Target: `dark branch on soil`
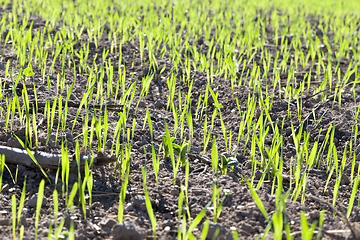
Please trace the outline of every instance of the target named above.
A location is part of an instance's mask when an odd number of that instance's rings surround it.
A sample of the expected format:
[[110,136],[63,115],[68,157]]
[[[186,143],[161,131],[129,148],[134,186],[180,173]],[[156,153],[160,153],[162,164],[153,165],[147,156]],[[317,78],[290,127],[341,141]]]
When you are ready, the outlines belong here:
[[[25,150],[3,146],[0,146],[0,155],[5,155],[5,162],[15,164],[21,164],[30,168],[39,169],[38,165],[35,163],[26,150]],[[60,154],[52,154],[44,152],[38,151],[31,151],[31,153],[34,157],[39,165],[40,166],[45,169],[58,169],[61,165],[59,161],[61,161],[62,155]],[[105,165],[109,163],[117,161],[116,157],[114,156],[109,157],[102,153],[103,152],[98,152],[96,157],[94,157],[93,164],[95,166],[100,166]],[[75,159],[75,155],[73,156],[69,156],[70,163],[69,164],[70,171],[77,171],[78,167]],[[83,169],[85,166],[85,160],[90,166],[91,157],[82,155],[80,155],[80,169]]]

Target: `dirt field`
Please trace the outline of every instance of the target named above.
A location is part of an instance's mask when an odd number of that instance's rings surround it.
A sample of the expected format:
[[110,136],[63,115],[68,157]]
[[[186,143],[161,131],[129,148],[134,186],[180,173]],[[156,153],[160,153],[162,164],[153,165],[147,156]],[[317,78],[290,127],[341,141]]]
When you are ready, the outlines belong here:
[[[38,105],[36,111],[37,136],[33,135],[33,150],[61,155],[61,143],[66,143],[69,156],[75,155],[76,141],[82,147],[84,143],[84,127],[91,129],[94,117],[103,125],[107,115],[106,137],[103,129],[99,140],[96,132],[86,131],[94,137],[89,149],[80,149],[82,155],[98,154],[99,141],[106,155],[114,154],[116,145],[125,146],[126,141],[130,142],[130,168],[124,208],[124,221],[127,229],[126,234],[134,234],[133,239],[152,239],[153,233],[144,196],[142,167],[146,166],[147,190],[156,219],[156,239],[177,239],[183,222],[179,214],[179,198],[183,187],[188,183],[187,202],[183,210],[191,216],[187,227],[213,198],[214,181],[221,190],[219,198],[224,199],[219,219],[214,223],[214,206],[208,207],[204,217],[193,233],[199,240],[205,219],[211,220],[207,239],[212,239],[216,228],[220,229],[217,239],[232,239],[232,233],[236,230],[240,239],[262,239],[269,223],[255,201],[246,181],[251,182],[262,202],[268,215],[272,216],[278,210],[275,192],[279,183],[273,175],[274,165],[262,165],[262,161],[268,162],[270,149],[281,141],[278,150],[282,163],[282,195],[289,194],[282,209],[284,226],[290,226],[290,236],[296,239],[305,239],[300,213],[304,211],[309,226],[316,221],[314,236],[324,239],[360,239],[360,217],[359,198],[357,192],[350,216],[346,221],[345,217],[358,173],[358,122],[359,92],[356,51],[348,51],[342,59],[335,57],[339,47],[335,44],[333,28],[324,31],[319,28],[321,16],[307,15],[308,34],[318,41],[326,72],[322,68],[317,55],[314,59],[310,58],[304,69],[299,67],[291,74],[295,52],[290,42],[295,41],[305,56],[312,54],[305,37],[292,35],[275,39],[272,24],[263,26],[264,45],[248,54],[244,53],[236,72],[236,85],[223,73],[212,74],[190,65],[174,65],[172,50],[166,50],[164,54],[141,53],[141,41],[136,37],[120,44],[117,51],[110,51],[114,40],[109,38],[109,27],[106,23],[101,26],[105,33],[95,41],[90,41],[85,30],[80,40],[70,39],[73,51],[78,53],[88,47],[88,56],[86,63],[75,54],[64,55],[65,68],[61,56],[53,63],[52,54],[58,50],[54,44],[44,65],[45,70],[37,64],[32,65],[33,74],[17,85],[10,79],[10,73],[16,77],[20,70],[15,38],[4,46],[4,42],[11,28],[2,29],[0,74],[1,80],[1,99],[0,146],[22,148],[15,135],[24,142],[28,141],[23,95],[26,88],[30,105]],[[121,237],[114,226],[118,226],[119,196],[123,182],[119,167],[125,158],[124,151],[117,159],[118,164],[93,165],[92,204],[86,203],[86,218],[82,209],[78,193],[75,197],[73,213],[67,208],[66,198],[62,196],[63,179],[56,169],[44,169],[51,182],[49,182],[40,170],[9,163],[4,170],[0,195],[0,232],[3,239],[13,239],[12,196],[16,196],[18,208],[26,176],[25,204],[19,221],[24,227],[24,239],[35,239],[36,199],[41,179],[45,179],[44,196],[38,226],[38,239],[54,238],[54,231],[65,218],[60,237],[72,239],[71,224],[74,228],[74,239],[131,239],[129,235]],[[192,100],[187,112],[192,114],[193,130],[191,147],[186,156],[189,162],[189,173],[187,178],[186,167],[179,167],[175,183],[173,165],[170,157],[163,159],[165,128],[165,121],[171,136],[177,131],[177,144],[182,145],[181,138],[189,140],[191,135],[186,118],[183,126],[178,120],[188,98]],[[209,38],[196,37],[185,30],[177,33],[191,51],[184,48],[178,49],[179,59],[185,63],[195,57],[194,49],[205,56],[216,48],[215,53],[224,51],[223,45],[209,47],[211,40],[218,37],[219,32],[214,27]],[[213,142],[215,138],[219,156],[235,157],[239,165],[227,168],[227,174],[221,174],[215,179],[212,163],[213,154]],[[46,20],[33,13],[26,24],[24,35],[31,28],[32,33],[46,29],[45,42],[63,28],[63,22],[57,21],[53,32],[48,31]],[[64,100],[68,99],[67,120],[63,123],[58,104],[52,120],[53,128],[49,134],[48,108],[43,105],[59,96]],[[254,13],[253,25],[258,26],[257,19],[268,19],[276,11],[279,16],[287,16],[280,9]],[[175,77],[173,106],[180,111],[176,119],[169,103],[169,80]],[[19,97],[21,113],[15,105],[13,122],[6,117],[15,93]],[[128,132],[121,132],[117,141],[115,136],[117,124],[125,112]],[[91,73],[98,77],[87,100],[90,105],[80,107],[84,95],[89,93]],[[160,162],[157,187],[152,156],[153,148]],[[238,139],[244,112],[246,118],[252,118],[251,126],[245,125],[244,135]],[[132,101],[120,102],[123,87],[131,90]],[[69,192],[80,175],[76,171],[68,174]],[[310,167],[307,161],[315,144],[317,149],[315,163]],[[57,220],[54,218],[54,189],[59,193]],[[296,176],[300,176],[302,186],[294,200]],[[152,76],[147,95],[143,96],[145,78]],[[295,92],[302,88],[306,89],[299,95],[286,96],[285,88]],[[288,57],[286,71],[274,71]],[[249,127],[261,124],[265,129],[247,132]],[[252,84],[254,71],[265,77]],[[269,61],[268,69],[262,68],[264,51]],[[211,128],[211,116],[215,117],[209,142],[204,141]],[[294,134],[302,133],[299,147],[294,142]],[[332,208],[335,188],[339,188],[334,212]],[[265,238],[274,239],[274,227],[271,227]],[[3,17],[14,9],[10,6],[0,11]],[[217,97],[216,102],[208,90],[210,77],[212,90]],[[214,70],[221,65],[221,60],[214,57]],[[58,90],[63,75],[65,88],[62,92]],[[125,73],[124,87],[116,85]],[[155,57],[158,67],[152,67],[150,57]],[[296,164],[300,154],[304,160],[298,168]],[[152,124],[152,132],[148,125],[147,110]],[[139,13],[139,21],[146,21],[147,17]],[[79,70],[83,65],[88,66],[89,71]],[[223,123],[226,127],[227,137],[225,142]],[[22,24],[22,16],[18,15],[18,25]],[[114,94],[107,98],[106,93],[111,90]],[[330,79],[327,65],[333,71]],[[319,219],[322,226],[322,235],[319,231]],[[347,79],[343,85],[337,79]],[[268,110],[261,101],[271,106]],[[220,117],[217,102],[221,104]],[[251,61],[243,64],[247,56]],[[21,236],[17,228],[16,239]],[[324,81],[333,82],[323,86]],[[205,94],[210,97],[204,102]],[[284,227],[283,238],[287,237]],[[113,67],[110,73],[109,61]],[[263,130],[266,135],[258,135]],[[322,218],[321,210],[326,211]],[[335,147],[337,155],[332,154]],[[299,153],[304,145],[308,146]],[[109,49],[107,56],[102,58]]]

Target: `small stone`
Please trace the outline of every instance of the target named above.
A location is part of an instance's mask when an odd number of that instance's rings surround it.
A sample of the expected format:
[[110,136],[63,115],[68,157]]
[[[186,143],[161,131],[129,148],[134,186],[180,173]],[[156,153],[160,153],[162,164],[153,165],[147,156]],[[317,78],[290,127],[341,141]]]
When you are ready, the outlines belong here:
[[264,173],[258,170],[255,172],[255,180],[260,180],[263,174]]
[[162,100],[157,100],[154,106],[155,106],[156,109],[161,109],[165,107],[165,105]]
[[317,220],[319,220],[320,216],[320,212],[318,211],[313,211],[309,213],[309,215],[312,219]]
[[113,240],[130,240],[128,239],[135,240],[143,240],[145,237],[145,230],[138,225],[135,221],[131,220],[126,220],[121,224],[117,224],[113,226],[112,230],[112,234]]
[[82,88],[78,87],[75,89],[76,94],[77,93],[81,93],[82,92]]
[[292,134],[292,128],[289,127],[285,129],[285,133],[288,137],[289,136]]
[[43,92],[47,91],[47,88],[43,85],[41,85],[38,90],[39,92]]
[[108,234],[108,235],[111,234],[111,229],[107,227],[103,227],[102,230]]
[[307,108],[311,108],[313,105],[311,101],[305,101],[304,106]]
[[66,132],[65,134],[66,140],[70,142],[74,142],[74,138],[72,134],[70,132]]
[[12,224],[11,219],[0,219],[0,226],[10,226]]
[[175,197],[179,196],[179,190],[177,189],[172,189],[171,191],[171,195]]
[[143,101],[139,101],[138,107],[141,108],[145,108],[146,107],[146,103]]
[[312,169],[308,172],[312,175],[316,175],[320,177],[322,177],[326,175],[326,171],[317,169]]
[[49,146],[53,148],[55,148],[59,141],[59,140],[58,138],[56,142],[56,135],[52,134],[51,134],[49,138],[48,145]]
[[125,208],[125,211],[130,212],[134,210],[134,208],[133,204],[130,203],[129,202]]
[[20,128],[14,132],[16,136],[18,136],[20,138],[25,137],[25,133],[26,129],[25,127],[22,127]]
[[[33,208],[37,206],[37,200],[38,194],[37,194],[29,200],[27,204],[28,207]],[[42,207],[46,206],[47,202],[48,201],[46,197],[44,195],[42,203]]]
[[147,208],[145,203],[142,203],[140,206],[140,210],[144,212],[147,212]]
[[229,240],[233,239],[231,233],[224,227],[217,223],[210,222],[208,232],[206,238],[208,240],[214,239],[214,235],[215,235],[217,229],[220,229],[218,236],[216,239],[219,240]]
[[[134,196],[132,204],[135,208],[140,209],[142,204],[145,204],[145,198],[146,200],[145,196],[141,195],[136,195],[138,196]],[[152,199],[150,197],[150,201],[153,206],[156,202]]]
[[113,226],[117,224],[117,221],[111,218],[103,218],[99,223],[98,225],[102,227],[103,228],[107,228],[111,229]]
[[251,234],[256,232],[256,231],[250,224],[244,223],[243,223],[241,227],[242,230],[246,232]]
[[134,196],[134,199],[132,203],[134,207],[139,209],[141,205],[141,204],[145,203],[145,198],[146,200],[145,196],[141,195],[136,195],[138,196]]
[[22,146],[18,140],[17,138],[13,137],[9,138],[7,141],[7,145],[8,147],[17,148],[22,148]]
[[112,144],[113,146],[113,141],[110,139],[107,140],[105,145],[107,146],[105,147],[111,148]]
[[71,99],[69,100],[78,101],[80,100],[74,95],[76,94],[71,93],[69,98]]
[[350,183],[351,182],[349,177],[344,173],[343,172],[341,179],[341,183],[340,181],[341,185],[349,185]]
[[320,135],[319,138],[319,142],[323,142],[325,140],[325,136],[324,135]]

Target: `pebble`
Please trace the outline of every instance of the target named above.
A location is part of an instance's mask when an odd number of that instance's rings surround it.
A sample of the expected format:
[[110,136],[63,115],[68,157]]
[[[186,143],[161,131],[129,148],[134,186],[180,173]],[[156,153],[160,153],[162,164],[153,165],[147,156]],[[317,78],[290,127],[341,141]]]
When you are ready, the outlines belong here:
[[145,237],[145,230],[138,225],[135,221],[131,220],[126,220],[121,224],[117,224],[113,226],[112,230],[112,234],[113,240],[129,240],[127,239],[136,240],[143,240]]
[[256,231],[250,224],[244,223],[243,223],[241,227],[242,230],[246,232],[251,234],[256,232]]
[[144,212],[147,212],[147,208],[145,203],[142,203],[140,206],[140,210]]
[[[37,200],[38,194],[34,194],[36,195],[34,196],[30,199],[28,200],[27,205],[27,206],[31,208],[35,208],[37,205]],[[46,206],[47,202],[48,201],[46,197],[44,195],[42,203],[42,207]]]
[[292,134],[292,128],[289,127],[285,129],[285,133],[288,137],[289,136]]
[[125,208],[125,211],[130,212],[134,210],[134,208],[133,204],[130,203],[129,202]]
[[[143,204],[145,205],[145,198],[146,200],[145,196],[141,195],[138,195],[134,197],[133,200],[132,204],[135,208],[140,209],[141,209]],[[156,203],[153,199],[149,197],[150,199],[150,201],[152,205],[156,204]],[[145,209],[146,211],[146,206]]]
[[350,183],[350,179],[344,172],[342,175],[341,181],[341,185],[349,185]]
[[233,239],[231,233],[224,227],[217,223],[210,222],[208,232],[206,238],[208,240],[214,239],[214,235],[215,235],[217,229],[220,229],[218,236],[216,239],[219,240],[229,240]]
[[76,101],[80,101],[79,100],[75,95],[76,94],[71,93],[70,96],[70,100]]
[[22,215],[20,219],[20,225],[24,225],[22,226],[27,227],[27,221],[26,216]]
[[82,92],[82,88],[78,87],[76,88],[75,89],[76,94],[77,93],[81,93]]
[[179,196],[179,190],[177,189],[172,189],[171,191],[171,195],[175,197]]
[[113,143],[114,142],[110,139],[107,140],[105,145],[107,146],[105,147],[111,148],[111,147]]
[[146,103],[143,101],[139,101],[138,107],[141,108],[145,108],[146,107]]
[[310,217],[315,220],[315,219],[318,220],[319,220],[320,216],[320,212],[318,211],[311,211],[309,214]]
[[67,132],[65,133],[66,139],[67,141],[71,142],[75,142],[74,139],[73,134],[72,136],[71,132]]
[[0,226],[10,226],[12,224],[11,219],[0,219]]
[[319,141],[322,142],[325,140],[325,135],[320,135],[319,137]]
[[132,203],[135,208],[139,209],[141,206],[141,204],[145,203],[145,198],[146,200],[145,196],[141,195],[136,195],[138,196],[134,196],[134,199]]
[[53,148],[56,147],[56,146],[60,140],[58,138],[56,143],[56,135],[52,134],[51,134],[49,138],[48,145],[49,146]]
[[258,170],[255,172],[255,180],[260,180],[263,174],[264,173]]
[[115,219],[109,218],[104,218],[98,223],[100,224],[97,224],[103,228],[107,228],[111,229],[113,226],[117,224],[117,221]]
[[18,140],[17,138],[13,137],[9,138],[7,141],[7,145],[8,147],[17,148],[22,148],[22,146]]
[[165,105],[162,100],[157,100],[154,105],[156,109],[161,109],[165,107]]
[[20,138],[25,137],[25,133],[26,129],[25,127],[22,127],[20,128],[14,132],[16,136],[18,136]]

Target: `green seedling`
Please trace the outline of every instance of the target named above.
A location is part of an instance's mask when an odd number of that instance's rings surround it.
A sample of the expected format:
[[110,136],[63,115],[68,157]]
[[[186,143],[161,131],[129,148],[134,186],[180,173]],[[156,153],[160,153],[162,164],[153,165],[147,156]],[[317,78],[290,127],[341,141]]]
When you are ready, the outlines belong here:
[[228,159],[225,155],[221,155],[221,161],[220,166],[222,173],[222,175],[226,175],[227,171],[228,166],[229,167],[233,167],[239,165],[239,164],[238,160],[234,157],[229,157]]
[[46,181],[42,180],[41,181],[39,185],[39,189],[37,197],[36,213],[35,220],[35,239],[37,239],[38,235],[38,226],[39,222],[40,212],[42,205],[44,192],[45,182]]
[[176,139],[173,136],[170,140],[170,144],[171,144],[169,148],[169,144],[168,144],[166,136],[162,136],[163,143],[164,149],[164,159],[165,159],[169,156],[170,152],[170,148],[174,149],[173,148],[173,146]]
[[143,182],[143,188],[145,196],[145,202],[147,210],[149,216],[153,231],[153,236],[154,240],[156,239],[156,217],[153,211],[152,205],[146,188],[146,162],[145,165],[142,169],[141,167],[142,172]]
[[302,229],[301,233],[302,239],[309,240],[311,240],[314,234],[314,231],[316,227],[317,223],[316,221],[312,223],[311,227],[309,228],[307,220],[305,214],[305,212],[301,212],[301,227]]

